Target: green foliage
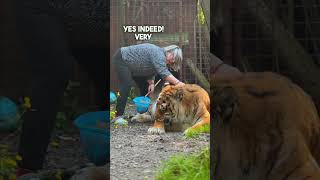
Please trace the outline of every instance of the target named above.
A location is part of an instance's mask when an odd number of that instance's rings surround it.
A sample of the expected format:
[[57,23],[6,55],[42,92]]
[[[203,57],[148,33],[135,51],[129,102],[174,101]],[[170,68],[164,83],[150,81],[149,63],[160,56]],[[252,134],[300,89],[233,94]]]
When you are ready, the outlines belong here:
[[132,100],[136,97],[137,97],[136,93],[135,92],[136,90],[133,86],[130,90],[128,97],[128,102],[132,102]]
[[116,114],[116,110],[110,110],[110,118],[111,120],[114,119]]
[[205,125],[198,128],[194,129],[189,128],[185,133],[185,136],[188,138],[194,138],[198,136],[202,133],[210,133],[210,125]]
[[210,178],[210,153],[209,148],[205,148],[205,149],[200,152],[201,153],[187,154],[189,155],[183,154],[178,154],[173,156],[166,161],[158,171],[156,177],[157,180],[209,180]]
[[60,129],[64,129],[66,128],[66,124],[68,119],[66,113],[64,112],[58,112],[56,115],[56,128]]
[[198,16],[197,14],[199,24],[204,25],[206,20],[205,21],[205,17],[202,7],[201,8],[200,4],[199,0],[198,1],[197,5],[198,7]]
[[[136,92],[136,88],[134,87],[132,87],[129,92],[127,99],[127,102],[132,102],[132,100],[136,97],[137,97],[136,93],[134,92]],[[118,90],[116,93],[117,99],[121,96],[120,92]]]
[[77,94],[75,90],[78,87],[80,87],[80,83],[76,81],[69,81],[68,85],[64,92],[64,95],[62,101],[63,102],[60,110],[56,115],[56,123],[55,125],[57,129],[63,130],[67,130],[68,128],[68,124],[70,124],[71,120],[75,119],[78,115],[84,112],[86,112],[86,109],[79,106],[79,100]]
[[3,179],[7,179],[12,180],[16,179],[16,175],[15,174],[17,166],[17,162],[21,160],[21,157],[15,154],[8,151],[8,147],[9,146],[0,144],[0,180]]
[[[17,179],[16,174],[16,170],[18,161],[22,160],[21,156],[9,151],[9,146],[5,144],[0,144],[0,180],[15,180]],[[23,120],[22,118],[25,112],[31,109],[31,101],[30,97],[23,97],[23,101],[22,99],[21,104],[19,107],[18,121],[16,127],[13,132],[3,138],[2,138],[0,142],[4,142],[7,141],[10,136],[14,135],[19,134],[21,129]]]

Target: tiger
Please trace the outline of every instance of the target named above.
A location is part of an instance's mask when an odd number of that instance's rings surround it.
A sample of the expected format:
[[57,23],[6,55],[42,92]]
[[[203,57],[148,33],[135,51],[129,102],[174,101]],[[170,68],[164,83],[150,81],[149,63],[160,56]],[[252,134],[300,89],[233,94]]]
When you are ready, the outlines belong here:
[[320,180],[320,122],[317,110],[310,96],[301,88],[286,77],[272,72],[251,72],[234,75],[212,75],[210,78],[210,83],[211,113],[213,117],[211,124],[211,150],[212,178],[216,180]]
[[194,84],[187,84],[183,85],[166,85],[161,91],[155,103],[150,106],[150,113],[145,113],[134,117],[133,119],[139,119],[138,121],[142,122],[143,121],[154,120],[154,125],[148,129],[148,134],[162,134],[167,131],[178,132],[180,131],[185,133],[189,130],[198,128],[210,123],[210,101],[209,94],[202,88],[198,85]]

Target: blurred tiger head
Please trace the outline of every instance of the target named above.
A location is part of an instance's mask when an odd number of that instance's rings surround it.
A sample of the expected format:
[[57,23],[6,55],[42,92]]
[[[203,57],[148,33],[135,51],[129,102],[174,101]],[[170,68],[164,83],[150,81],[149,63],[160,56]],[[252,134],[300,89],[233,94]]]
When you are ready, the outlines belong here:
[[157,103],[159,110],[164,112],[168,110],[173,103],[174,102],[178,102],[182,100],[184,91],[180,88],[175,87],[177,86],[171,85],[166,85],[161,92],[157,101]]
[[[320,154],[318,150],[320,146],[320,123],[315,106],[308,95],[299,87],[283,76],[267,72],[265,73],[247,73],[243,75],[230,77],[224,76],[216,76],[211,78],[211,110],[214,118],[212,122],[213,155],[214,173],[214,179],[219,180],[223,180],[246,179],[251,180],[268,178],[266,179],[283,179],[283,177],[291,177],[289,173],[305,177],[314,177],[306,171],[298,171],[302,167],[308,163],[310,169],[315,172],[319,170],[316,161],[320,162]],[[320,175],[319,177],[310,179],[320,179]]]

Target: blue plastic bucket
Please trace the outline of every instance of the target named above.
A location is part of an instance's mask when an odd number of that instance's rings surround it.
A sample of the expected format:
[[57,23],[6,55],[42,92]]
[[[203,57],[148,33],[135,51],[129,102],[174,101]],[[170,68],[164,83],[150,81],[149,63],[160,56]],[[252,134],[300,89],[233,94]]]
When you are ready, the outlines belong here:
[[133,101],[136,106],[136,110],[140,113],[145,113],[147,111],[150,104],[150,100],[151,101],[148,97],[142,96],[141,97],[137,97],[133,99]]
[[9,98],[0,96],[0,131],[12,131],[16,129],[18,125],[18,122],[20,117],[18,108],[16,104],[11,100]]
[[77,118],[74,123],[80,130],[80,140],[89,160],[95,164],[96,166],[100,166],[104,165],[109,162],[110,156],[110,133],[109,128],[104,128],[98,127],[98,123],[105,123],[109,124],[109,111],[100,111],[96,112],[90,112],[82,115]]
[[110,91],[110,103],[112,103],[116,102],[117,98],[116,94],[114,92]]

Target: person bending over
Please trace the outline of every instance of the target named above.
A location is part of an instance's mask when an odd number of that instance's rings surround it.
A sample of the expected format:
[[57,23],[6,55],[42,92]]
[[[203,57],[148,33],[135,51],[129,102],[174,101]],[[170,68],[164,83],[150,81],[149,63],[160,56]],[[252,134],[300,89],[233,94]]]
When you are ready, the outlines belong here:
[[116,109],[116,118],[121,117],[124,113],[128,95],[130,90],[133,85],[131,80],[133,79],[140,90],[141,96],[145,95],[149,92],[152,93],[154,89],[154,81],[155,75],[159,75],[161,79],[175,85],[184,85],[184,83],[179,80],[174,76],[172,74],[169,70],[177,72],[181,68],[182,60],[182,51],[179,47],[175,45],[171,45],[163,48],[149,43],[142,43],[144,44],[133,45],[125,47],[121,47],[114,55],[112,59],[113,64],[119,80],[120,93],[120,97],[117,102]]

